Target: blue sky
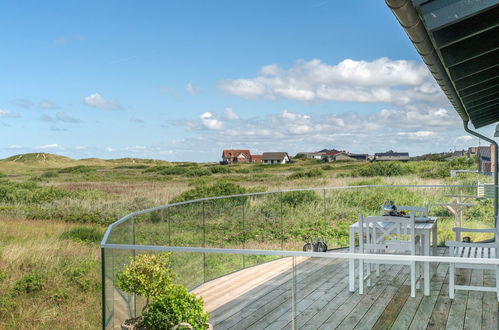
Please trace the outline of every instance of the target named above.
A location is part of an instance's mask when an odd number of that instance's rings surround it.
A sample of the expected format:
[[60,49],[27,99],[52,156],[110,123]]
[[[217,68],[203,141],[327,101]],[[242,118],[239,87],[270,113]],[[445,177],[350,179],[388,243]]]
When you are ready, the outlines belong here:
[[[257,153],[265,151],[311,151],[327,148],[347,149],[353,152],[380,152],[392,149],[418,154],[460,148],[478,144],[477,139],[466,136],[454,111],[436,85],[412,45],[383,1],[184,1],[13,1],[0,3],[1,39],[0,67],[0,157],[27,152],[51,152],[76,158],[97,157],[107,158],[138,157],[170,160],[217,161],[223,148],[248,148]],[[480,130],[489,135],[492,128]]]

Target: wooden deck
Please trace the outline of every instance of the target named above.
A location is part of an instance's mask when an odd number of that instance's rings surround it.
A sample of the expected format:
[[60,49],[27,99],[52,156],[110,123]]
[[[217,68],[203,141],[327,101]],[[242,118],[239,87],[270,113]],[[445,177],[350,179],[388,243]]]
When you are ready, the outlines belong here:
[[[450,300],[448,296],[448,264],[435,265],[436,271],[431,281],[431,296],[424,296],[421,287],[415,298],[410,298],[409,266],[386,265],[380,277],[375,279],[364,295],[348,292],[348,262],[342,259],[316,258],[302,258],[296,267],[296,329],[446,329],[498,329],[498,303],[494,292],[456,291],[456,299]],[[204,300],[211,317],[210,321],[216,329],[291,329],[292,303],[292,274],[291,259],[287,258],[247,269],[207,283],[195,290]],[[458,269],[457,283],[473,285],[495,285],[495,276],[492,271]],[[446,254],[446,248],[439,248],[439,254]]]

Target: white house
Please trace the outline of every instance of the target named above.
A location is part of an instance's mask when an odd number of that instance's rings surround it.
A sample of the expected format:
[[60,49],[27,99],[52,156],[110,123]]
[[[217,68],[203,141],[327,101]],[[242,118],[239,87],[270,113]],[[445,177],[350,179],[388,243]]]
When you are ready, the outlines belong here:
[[285,164],[290,162],[290,158],[287,152],[264,152],[262,155],[262,163],[265,164]]

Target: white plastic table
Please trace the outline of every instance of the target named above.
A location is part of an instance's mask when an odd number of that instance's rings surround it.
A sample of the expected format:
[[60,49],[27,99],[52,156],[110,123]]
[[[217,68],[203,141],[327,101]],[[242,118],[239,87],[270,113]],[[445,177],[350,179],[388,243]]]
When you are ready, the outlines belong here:
[[[423,252],[425,256],[433,255],[437,255],[437,234],[438,230],[436,217],[431,217],[425,218],[417,217],[415,225],[415,234],[422,236],[423,246]],[[424,286],[424,295],[429,296],[430,294],[430,262],[423,262]],[[355,234],[358,234],[360,231],[358,222],[357,222],[349,226],[349,237],[350,253],[355,253]],[[355,259],[349,259],[349,290],[353,293],[355,290]],[[422,221],[428,221],[426,222],[420,222]]]

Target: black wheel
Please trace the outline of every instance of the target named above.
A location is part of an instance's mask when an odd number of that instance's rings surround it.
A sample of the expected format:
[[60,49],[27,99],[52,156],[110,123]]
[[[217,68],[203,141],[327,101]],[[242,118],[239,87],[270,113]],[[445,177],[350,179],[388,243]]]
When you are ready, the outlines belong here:
[[303,251],[306,252],[314,252],[314,244],[313,244],[309,242],[307,243],[303,246]]
[[326,243],[321,241],[320,241],[316,243],[316,251],[319,252],[326,252],[328,248]]

